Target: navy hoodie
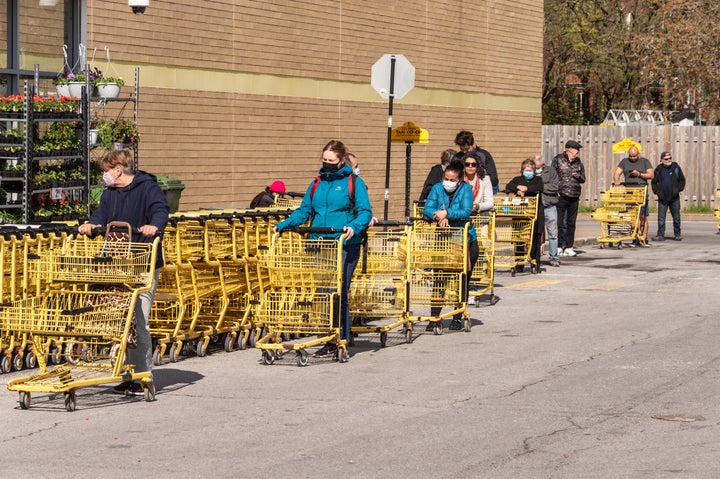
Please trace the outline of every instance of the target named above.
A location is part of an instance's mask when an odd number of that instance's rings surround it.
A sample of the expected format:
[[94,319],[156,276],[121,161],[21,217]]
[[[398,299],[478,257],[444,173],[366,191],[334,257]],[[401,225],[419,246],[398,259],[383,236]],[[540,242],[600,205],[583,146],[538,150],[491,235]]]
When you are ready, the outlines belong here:
[[[154,175],[138,170],[129,186],[120,188],[116,187],[109,187],[103,192],[98,209],[91,216],[88,222],[104,226],[113,221],[120,221],[129,223],[132,227],[137,228],[149,224],[157,227],[159,235],[163,232],[168,222],[169,208],[167,200]],[[139,242],[152,242],[153,238],[135,234],[132,241]],[[164,263],[161,249],[157,255],[156,268],[162,267]]]

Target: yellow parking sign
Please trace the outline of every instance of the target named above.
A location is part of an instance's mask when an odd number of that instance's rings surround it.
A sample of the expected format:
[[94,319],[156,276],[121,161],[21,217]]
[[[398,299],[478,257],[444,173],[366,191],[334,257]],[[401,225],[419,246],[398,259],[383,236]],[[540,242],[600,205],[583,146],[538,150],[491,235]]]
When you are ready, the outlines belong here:
[[405,122],[402,126],[392,129],[391,140],[393,142],[400,142],[404,143],[408,142],[419,143],[429,143],[429,135],[427,130],[423,129],[411,122]]

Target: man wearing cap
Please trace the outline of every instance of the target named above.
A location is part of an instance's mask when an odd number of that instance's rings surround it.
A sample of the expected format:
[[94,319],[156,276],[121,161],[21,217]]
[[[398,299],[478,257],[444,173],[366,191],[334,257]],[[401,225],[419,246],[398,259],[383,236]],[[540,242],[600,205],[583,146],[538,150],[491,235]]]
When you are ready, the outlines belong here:
[[[654,174],[651,162],[647,159],[640,156],[638,147],[632,146],[628,150],[628,157],[622,159],[616,168],[613,174],[613,184],[634,187],[642,187],[647,186],[647,181],[654,179]],[[639,221],[638,230],[642,239],[636,239],[633,245],[648,247],[647,236],[649,227],[648,220],[649,212],[648,201],[649,195],[646,191],[645,201],[639,212]],[[624,178],[624,183],[619,182],[621,174]]]
[[558,222],[558,240],[560,256],[577,256],[573,248],[577,216],[582,185],[586,180],[584,166],[578,155],[582,146],[574,140],[570,140],[565,143],[565,151],[555,156],[551,163],[551,167],[555,169],[558,175],[558,202],[556,206]]
[[674,162],[670,152],[664,150],[660,157],[662,163],[655,168],[653,178],[651,182],[653,193],[657,195],[658,201],[658,218],[657,235],[653,237],[653,241],[664,241],[665,229],[665,223],[667,211],[669,208],[673,221],[673,226],[674,240],[678,241],[682,240],[681,231],[680,208],[680,194],[684,189],[686,184],[686,180],[682,170],[678,164]]
[[254,197],[250,204],[250,208],[259,208],[272,206],[275,202],[275,196],[285,194],[286,190],[285,185],[283,181],[276,180],[271,185],[267,187],[260,193]]

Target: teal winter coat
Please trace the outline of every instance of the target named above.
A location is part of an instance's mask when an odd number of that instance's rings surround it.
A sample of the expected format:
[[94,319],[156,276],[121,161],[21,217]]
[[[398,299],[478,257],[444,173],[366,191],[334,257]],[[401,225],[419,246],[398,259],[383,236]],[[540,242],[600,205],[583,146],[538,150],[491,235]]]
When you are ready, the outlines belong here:
[[[444,189],[442,182],[435,184],[431,190],[425,203],[423,211],[423,215],[431,219],[436,211],[447,210],[449,223],[450,227],[462,227],[469,221],[472,210],[473,200],[473,194],[472,187],[464,181],[462,181],[451,197]],[[468,236],[468,241],[471,243],[477,240],[476,232],[471,222],[469,229]]]
[[[360,244],[364,232],[372,219],[372,209],[369,199],[366,185],[360,177],[355,177],[354,192],[355,204],[353,208],[349,191],[349,176],[353,174],[352,168],[346,164],[336,172],[319,172],[320,179],[313,194],[312,191],[315,179],[309,185],[300,206],[285,220],[277,224],[279,231],[300,226],[311,220],[311,227],[327,227],[341,230],[346,226],[352,227],[355,235],[345,242],[349,245]],[[324,238],[337,239],[342,233],[335,234],[310,234],[311,239]]]

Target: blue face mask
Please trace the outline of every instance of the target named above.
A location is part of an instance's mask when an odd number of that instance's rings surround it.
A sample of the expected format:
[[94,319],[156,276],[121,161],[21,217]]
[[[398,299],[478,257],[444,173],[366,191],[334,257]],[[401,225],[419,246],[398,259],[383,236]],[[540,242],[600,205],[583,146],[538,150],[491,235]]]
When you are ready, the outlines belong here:
[[532,172],[523,172],[523,175],[528,181],[533,179],[534,175],[534,173]]

